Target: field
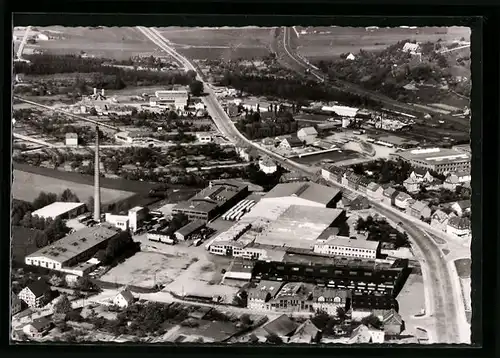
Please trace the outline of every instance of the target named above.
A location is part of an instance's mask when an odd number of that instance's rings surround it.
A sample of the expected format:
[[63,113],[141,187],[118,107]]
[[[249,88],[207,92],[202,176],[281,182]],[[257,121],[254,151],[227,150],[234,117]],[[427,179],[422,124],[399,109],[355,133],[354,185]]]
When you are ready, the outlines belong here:
[[80,27],[70,27],[53,26],[37,28],[40,31],[44,31],[51,32],[56,39],[45,41],[40,41],[35,45],[29,45],[25,48],[35,48],[48,51],[49,53],[62,54],[77,54],[84,50],[89,55],[93,55],[97,57],[101,57],[121,59],[127,59],[132,56],[141,55],[160,55],[161,53],[157,50],[155,45],[151,42],[135,28],[131,27],[106,27],[99,29],[95,29]]
[[[92,185],[80,184],[74,182],[22,171],[14,170],[14,179],[12,187],[12,194],[15,199],[31,202],[43,191],[59,194],[67,188],[71,189],[83,202],[94,194],[94,189]],[[101,188],[101,200],[103,204],[107,204],[122,200],[133,195],[131,192]]]
[[[296,46],[299,53],[303,56],[316,59],[316,60],[329,58],[340,55],[342,53],[351,52],[355,54],[361,49],[368,51],[382,49],[390,45],[407,39],[414,40],[421,42],[430,41],[436,41],[441,38],[444,42],[450,42],[454,40],[458,40],[463,36],[467,41],[470,37],[470,29],[461,27],[441,28],[433,27],[429,27],[414,29],[390,28],[383,28],[371,30],[367,30],[363,27],[301,28],[297,27],[297,31],[305,30],[308,34],[302,34],[297,38],[294,31],[290,31],[293,42]],[[318,33],[312,33],[315,29]]]

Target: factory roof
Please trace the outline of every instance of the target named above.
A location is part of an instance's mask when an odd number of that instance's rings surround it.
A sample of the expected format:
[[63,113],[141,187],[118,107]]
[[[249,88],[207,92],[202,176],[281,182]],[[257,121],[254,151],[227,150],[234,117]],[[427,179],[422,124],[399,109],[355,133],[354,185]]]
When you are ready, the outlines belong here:
[[331,225],[343,211],[339,209],[322,208],[298,205],[292,205],[287,209],[259,235],[257,237],[255,242],[275,246],[286,247],[311,248],[314,244],[315,240],[321,235],[323,231]]
[[293,183],[284,183],[276,185],[273,189],[266,194],[263,199],[289,197],[297,197],[324,205],[328,204],[331,200],[339,194],[339,190],[334,188],[329,187],[310,182],[297,182]]
[[336,236],[331,236],[328,240],[324,242],[324,245],[333,245],[345,247],[350,247],[364,249],[373,250],[377,250],[380,243],[377,241],[373,241],[356,239],[352,239],[348,237]]
[[252,272],[254,265],[254,261],[234,259],[227,270],[227,272],[251,273]]
[[49,218],[54,219],[76,208],[81,207],[85,205],[84,203],[66,202],[55,202],[42,208],[37,210],[32,213],[33,216],[38,216],[44,218]]
[[325,106],[321,107],[321,110],[331,112],[333,112],[340,116],[347,117],[355,117],[355,116],[359,110],[358,108],[343,106],[333,105],[335,106]]
[[327,299],[333,298],[340,297],[344,303],[346,299],[351,297],[351,291],[349,290],[336,289],[332,288],[326,287],[315,286],[313,290],[313,296],[316,300],[320,297]]
[[314,289],[315,285],[311,284],[304,283],[298,282],[291,282],[285,284],[279,291],[276,295],[275,299],[286,297],[292,297],[303,296],[307,297],[307,296],[311,295]]
[[431,165],[451,163],[458,162],[462,162],[466,160],[470,161],[471,157],[469,153],[463,152],[455,149],[441,148],[428,148],[424,149],[417,149],[404,151],[395,153],[395,155],[406,160],[421,162]]
[[203,227],[205,225],[204,221],[200,220],[196,220],[189,223],[176,231],[176,233],[180,234],[184,236],[189,235]]
[[268,294],[273,298],[274,298],[279,291],[283,283],[275,281],[271,281],[261,280],[255,288],[251,288],[248,293],[248,299],[256,299],[265,300]]
[[101,243],[110,239],[118,234],[118,231],[109,226],[101,225],[99,226],[87,227],[77,231],[29,255],[30,258],[43,257],[63,264],[81,254]]

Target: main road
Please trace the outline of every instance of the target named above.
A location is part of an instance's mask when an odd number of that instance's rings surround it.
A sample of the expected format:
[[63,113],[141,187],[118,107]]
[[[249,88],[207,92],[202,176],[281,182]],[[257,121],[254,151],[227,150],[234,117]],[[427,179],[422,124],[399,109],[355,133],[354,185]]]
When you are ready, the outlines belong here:
[[[452,278],[444,260],[440,255],[440,251],[425,232],[416,223],[400,213],[384,206],[378,202],[370,199],[373,206],[389,219],[396,222],[400,222],[413,242],[414,246],[419,249],[423,258],[421,262],[425,272],[424,276],[427,300],[427,307],[426,314],[436,318],[435,335],[436,343],[454,343],[467,342],[471,337],[464,337],[460,332],[457,314],[459,306],[454,300],[453,288],[451,286]],[[210,86],[204,83],[207,94],[203,99],[208,111],[217,127],[226,137],[237,145],[254,148],[260,152],[273,158],[282,165],[292,168],[309,176],[315,175],[317,171],[307,166],[292,161],[248,140],[237,129],[218,101]],[[203,81],[197,70],[188,59],[176,52],[156,29],[151,28],[137,27],[143,34],[159,47],[168,53],[183,65],[188,70],[196,71],[198,80]]]

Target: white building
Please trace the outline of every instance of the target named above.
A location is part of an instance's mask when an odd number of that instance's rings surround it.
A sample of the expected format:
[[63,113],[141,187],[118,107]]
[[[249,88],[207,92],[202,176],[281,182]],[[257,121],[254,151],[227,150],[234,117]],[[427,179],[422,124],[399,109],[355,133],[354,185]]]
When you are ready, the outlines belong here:
[[267,157],[266,157],[259,159],[259,167],[261,171],[267,174],[272,174],[276,172],[278,168],[277,167],[276,163],[271,159]]
[[67,219],[75,217],[85,212],[86,208],[84,203],[66,202],[55,202],[33,212],[31,216],[37,216],[41,218],[54,220],[58,218]]
[[202,143],[209,143],[213,141],[213,137],[209,134],[203,133],[197,133],[196,136],[197,140]]
[[113,299],[113,304],[121,308],[125,308],[131,305],[135,300],[135,299],[132,293],[126,288],[125,289],[119,292]]
[[155,91],[155,97],[150,97],[150,106],[154,107],[175,109],[176,110],[184,110],[188,104],[189,100],[189,95],[187,90],[164,90],[162,91]]
[[105,221],[120,229],[125,231],[130,229],[132,232],[136,232],[144,219],[145,219],[147,212],[145,208],[137,206],[129,210],[127,215],[115,215],[110,213],[106,213],[105,217]]
[[125,132],[120,132],[114,135],[116,141],[129,144],[139,144],[144,143],[151,140],[150,134],[145,132],[131,131],[123,131]]
[[349,53],[349,55],[345,58],[348,60],[352,60],[350,61],[355,60],[355,56],[351,53]]
[[314,127],[304,127],[297,132],[297,137],[303,142],[307,142],[305,143],[309,144],[315,141],[317,137],[318,133]]
[[65,140],[66,147],[67,146],[78,146],[78,137],[77,133],[66,133]]
[[347,237],[335,236],[331,236],[329,239],[322,243],[315,244],[313,251],[316,253],[331,256],[340,256],[360,258],[371,259],[376,259],[380,252],[380,244],[378,241],[374,241],[351,239]]
[[332,106],[323,106],[321,109],[322,111],[327,112],[334,113],[342,117],[347,117],[354,118],[360,109],[352,107],[344,106],[334,105]]
[[49,40],[49,36],[45,34],[41,33],[40,33],[38,34],[37,35],[37,39],[42,41],[46,41]]
[[416,43],[407,43],[409,42],[405,43],[402,49],[402,52],[404,52],[412,54],[416,54],[418,53],[420,49],[420,45]]

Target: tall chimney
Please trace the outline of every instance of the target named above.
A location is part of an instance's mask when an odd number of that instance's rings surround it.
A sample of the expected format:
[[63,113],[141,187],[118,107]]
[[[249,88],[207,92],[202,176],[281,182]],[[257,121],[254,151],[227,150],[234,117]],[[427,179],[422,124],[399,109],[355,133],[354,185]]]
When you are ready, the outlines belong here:
[[105,92],[105,90],[103,89],[101,89],[101,94],[104,98]]
[[97,94],[97,88],[93,88],[94,94],[95,97]]
[[96,131],[95,154],[95,160],[94,167],[95,165],[94,178],[94,219],[97,223],[101,221],[100,203],[100,170],[99,147],[99,128],[96,124]]

